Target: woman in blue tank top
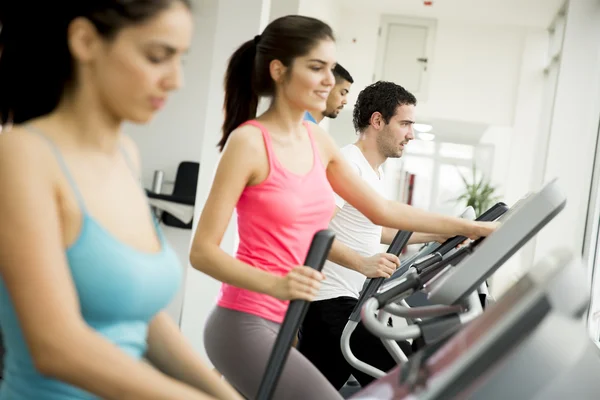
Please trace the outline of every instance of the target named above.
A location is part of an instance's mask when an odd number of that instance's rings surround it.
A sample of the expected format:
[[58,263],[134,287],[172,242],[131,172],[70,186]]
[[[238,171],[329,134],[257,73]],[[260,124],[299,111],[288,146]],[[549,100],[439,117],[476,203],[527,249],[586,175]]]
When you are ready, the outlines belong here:
[[163,104],[170,92],[180,86],[180,61],[191,39],[192,21],[188,0],[86,0],[82,1],[36,2],[35,9],[26,11],[23,2],[12,2],[9,10],[2,6],[0,48],[0,124],[11,131],[0,136],[0,322],[5,348],[4,379],[0,386],[0,400],[46,399],[51,400],[104,398],[111,399],[242,399],[239,395],[202,362],[163,310],[180,286],[181,270],[177,258],[152,219],[145,194],[138,184],[140,169],[135,143],[120,133],[122,121],[147,122]]

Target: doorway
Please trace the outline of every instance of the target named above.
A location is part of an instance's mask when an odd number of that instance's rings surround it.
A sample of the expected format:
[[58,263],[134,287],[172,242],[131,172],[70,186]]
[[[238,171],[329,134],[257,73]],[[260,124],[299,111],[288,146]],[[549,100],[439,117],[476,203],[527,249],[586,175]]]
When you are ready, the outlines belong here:
[[429,19],[411,18],[399,16],[383,15],[378,33],[379,37],[375,72],[373,76],[373,81],[381,80],[390,81],[400,85],[415,95],[421,101],[426,100],[429,80],[436,26],[436,21]]

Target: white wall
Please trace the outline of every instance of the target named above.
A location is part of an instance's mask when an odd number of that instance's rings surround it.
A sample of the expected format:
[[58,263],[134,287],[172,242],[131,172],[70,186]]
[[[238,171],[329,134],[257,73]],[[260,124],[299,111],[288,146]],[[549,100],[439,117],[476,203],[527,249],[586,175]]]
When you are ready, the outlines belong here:
[[[341,26],[340,8],[335,0],[300,0],[299,5],[298,14],[317,18],[325,22],[330,25],[336,35]],[[276,2],[280,0],[272,0]]]
[[374,72],[378,38],[377,33],[380,17],[379,13],[371,12],[358,12],[355,10],[342,8],[338,11],[340,23],[336,31],[337,49],[338,60],[350,73],[354,79],[354,84],[348,96],[348,103],[347,108],[352,108],[356,101],[359,91],[371,83],[372,83],[372,76]]
[[516,96],[514,116],[513,137],[509,151],[510,158],[505,165],[507,174],[505,192],[505,198],[508,203],[512,204],[530,190],[535,159],[534,154],[538,153],[537,135],[542,126],[540,118],[542,107],[542,98],[544,91],[545,77],[543,70],[547,63],[548,34],[533,29],[526,35],[522,51],[522,61]]
[[447,21],[438,21],[433,57],[430,63],[430,88],[428,101],[421,105],[420,113],[437,117],[487,123],[491,125],[509,126],[513,124],[514,110],[514,102],[519,72],[524,35],[523,28],[488,25],[469,25]]
[[270,10],[268,18],[269,22],[270,22],[278,18],[293,14],[297,14],[302,0],[271,0]]
[[[514,103],[521,62],[522,48],[526,33],[525,29],[521,27],[461,23],[440,19],[437,23],[434,48],[429,67],[429,89],[427,102],[419,102],[419,115],[424,116],[486,123],[492,125],[512,125],[514,117]],[[356,84],[349,97],[349,104],[354,104],[359,90],[371,83],[374,71],[378,39],[378,30],[381,14],[343,8],[340,15],[341,23],[338,34],[338,59],[351,73],[355,79]]]
[[600,110],[600,2],[596,0],[578,0],[569,2],[563,48],[550,131],[547,156],[544,165],[544,181],[548,181],[556,177],[560,180],[560,185],[567,196],[567,205],[564,211],[541,232],[536,243],[536,258],[540,258],[553,248],[563,245],[570,247],[579,255],[582,250],[584,229],[591,181],[591,174],[597,136]]
[[[165,181],[174,181],[177,165],[182,161],[192,161],[199,162],[202,149],[202,141],[207,99],[205,94],[208,88],[209,65],[205,62],[206,49],[211,46],[214,37],[216,1],[197,0],[193,9],[195,29],[189,54],[183,69],[184,73],[184,85],[179,91],[171,95],[165,107],[150,124],[145,126],[126,125],[125,132],[131,135],[139,148],[142,161],[143,187],[150,188],[154,171],[158,169],[165,172]],[[187,270],[191,231],[163,226],[165,236],[176,252],[183,268]],[[182,284],[181,289],[168,307],[169,314],[178,322],[180,318],[184,291]],[[163,193],[170,193],[173,186],[165,183]]]
[[[223,121],[222,106],[224,97],[223,86],[224,72],[231,54],[244,42],[251,39],[262,30],[268,21],[268,16],[271,4],[269,0],[246,0],[242,2],[235,0],[205,0],[209,5],[213,39],[202,48],[203,62],[208,69],[205,78],[209,84],[204,93],[204,109],[197,111],[202,113],[202,144],[197,153],[201,160],[194,220],[196,224],[211,188],[214,174],[220,155],[216,146],[221,136],[221,126]],[[181,324],[181,329],[197,351],[207,359],[204,347],[203,334],[207,319],[215,305],[220,283],[190,266],[187,272]],[[237,243],[236,236],[235,216],[234,215],[221,243],[221,248],[230,255],[234,254]]]
[[[493,183],[499,186],[504,202],[510,206],[532,189],[531,185],[536,159],[535,154],[539,152],[538,133],[542,126],[540,119],[545,78],[543,71],[547,61],[548,36],[545,32],[534,29],[527,32],[523,43],[520,70],[514,106],[514,126],[504,128],[492,127],[483,136],[481,141],[493,144],[495,148],[495,157],[492,178]],[[531,242],[504,264],[497,272],[492,280],[493,294],[498,296],[508,288],[532,265],[533,251],[535,247],[535,237]]]

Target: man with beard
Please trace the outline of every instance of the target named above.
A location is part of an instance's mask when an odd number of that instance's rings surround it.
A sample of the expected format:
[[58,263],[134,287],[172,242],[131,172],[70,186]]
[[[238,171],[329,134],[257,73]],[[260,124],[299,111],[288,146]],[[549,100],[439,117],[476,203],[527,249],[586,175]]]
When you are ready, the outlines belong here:
[[[379,252],[380,244],[390,244],[398,230],[375,225],[355,208],[336,195],[336,212],[328,228],[335,232],[336,237],[323,270],[326,279],[322,281],[320,292],[310,305],[299,334],[298,350],[311,361],[338,391],[352,374],[363,387],[375,379],[348,365],[341,351],[340,341],[343,330],[356,304],[366,278],[390,277],[401,262],[395,255]],[[361,177],[380,193],[384,195],[384,182],[382,164],[389,158],[400,158],[407,143],[414,138],[413,129],[416,98],[402,87],[390,82],[379,81],[361,90],[353,111],[353,124],[359,136],[357,141],[342,148],[343,155]],[[373,335],[360,323],[351,337],[351,346],[357,358],[383,371],[388,371],[397,364],[377,337]],[[409,243],[422,243],[447,239],[428,234],[414,232]],[[406,355],[410,355],[411,347],[408,342],[399,342]]]
[[307,111],[305,115],[304,119],[312,122],[318,124],[326,117],[328,118],[335,119],[347,103],[347,96],[354,81],[349,72],[339,64],[336,65],[332,72],[335,78],[336,82],[328,97],[325,110],[311,113]]

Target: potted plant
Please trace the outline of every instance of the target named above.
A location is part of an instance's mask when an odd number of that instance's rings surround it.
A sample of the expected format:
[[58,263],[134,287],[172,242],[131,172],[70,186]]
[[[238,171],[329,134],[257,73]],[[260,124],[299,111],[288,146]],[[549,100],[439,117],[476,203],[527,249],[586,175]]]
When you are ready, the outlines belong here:
[[472,206],[476,212],[476,216],[478,217],[493,205],[500,200],[500,196],[496,196],[497,188],[491,185],[489,181],[483,175],[477,180],[477,170],[475,164],[473,164],[472,171],[472,178],[470,182],[459,170],[459,174],[460,174],[465,186],[464,191],[456,200],[458,202],[466,202],[465,206]]

